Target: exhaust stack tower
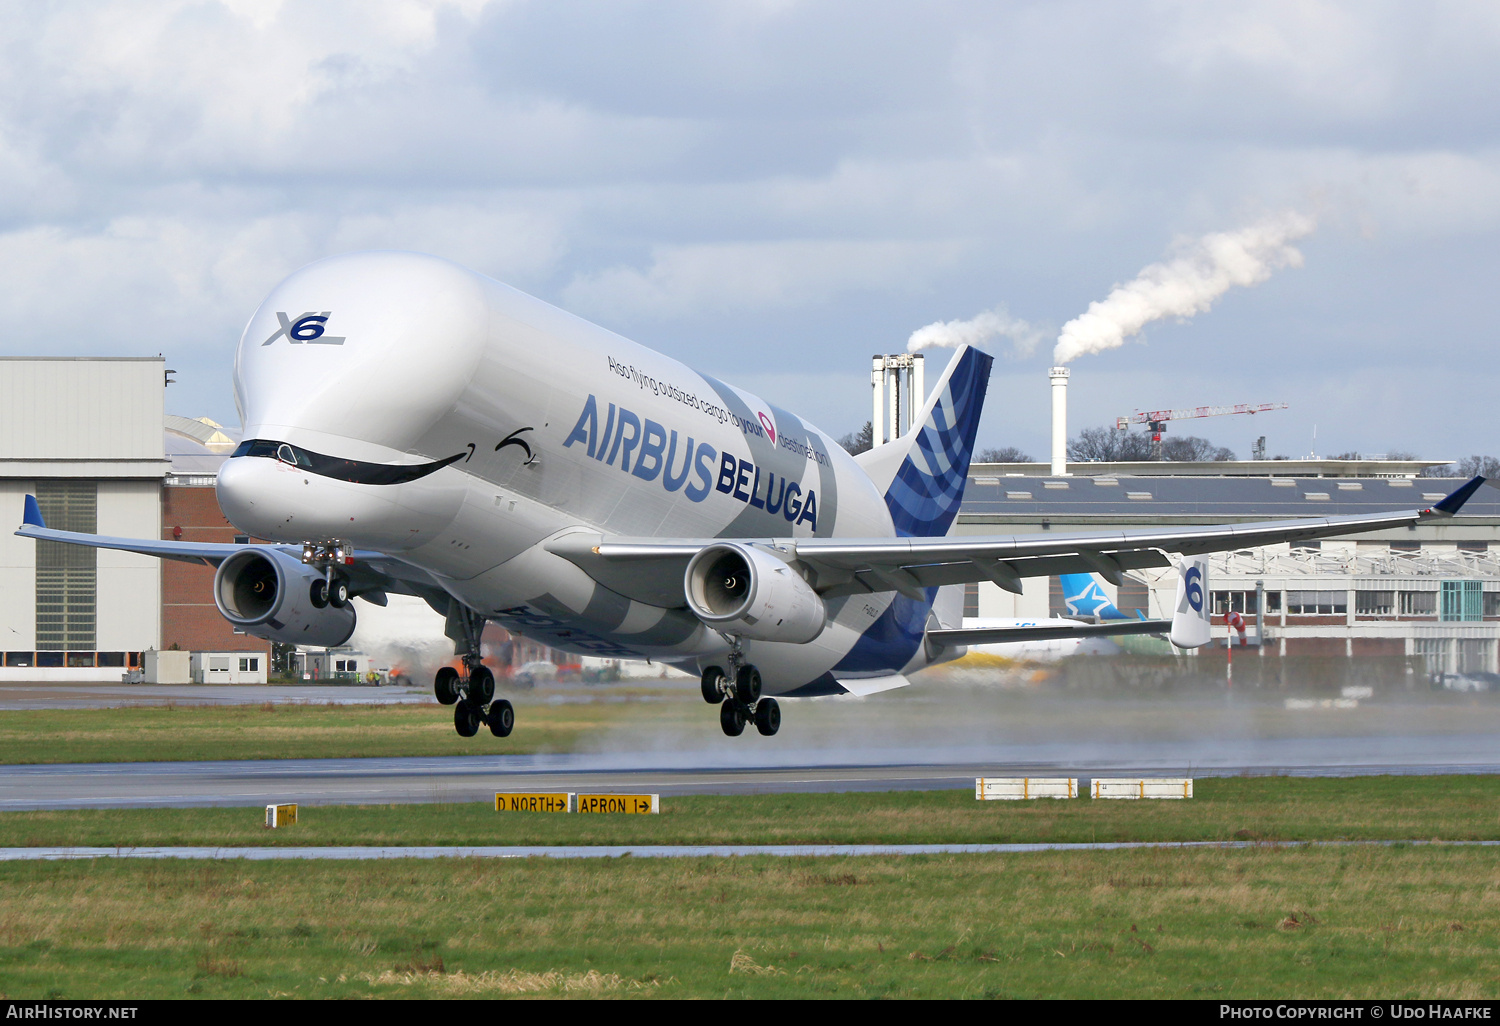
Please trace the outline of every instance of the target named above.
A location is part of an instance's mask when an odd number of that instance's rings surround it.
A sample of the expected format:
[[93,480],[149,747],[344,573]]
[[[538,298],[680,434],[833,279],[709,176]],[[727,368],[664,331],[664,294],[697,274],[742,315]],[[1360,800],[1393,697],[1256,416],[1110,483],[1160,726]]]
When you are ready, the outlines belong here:
[[925,399],[924,362],[923,354],[907,354],[877,355],[872,358],[872,446],[877,446],[901,436],[910,428]]
[[1051,383],[1052,401],[1051,471],[1052,476],[1067,476],[1067,387],[1070,371],[1066,366],[1055,366],[1048,371]]

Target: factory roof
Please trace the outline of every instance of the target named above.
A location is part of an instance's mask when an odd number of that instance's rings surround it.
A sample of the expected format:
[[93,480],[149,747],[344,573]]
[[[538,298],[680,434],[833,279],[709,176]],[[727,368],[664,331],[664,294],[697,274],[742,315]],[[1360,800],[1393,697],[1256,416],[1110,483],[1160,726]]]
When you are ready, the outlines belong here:
[[[1069,477],[1128,475],[1133,476],[1300,477],[1352,477],[1356,478],[1415,477],[1425,469],[1450,465],[1452,460],[1387,459],[1373,457],[1353,460],[1316,459],[1286,460],[1100,462],[1071,462],[1067,464]],[[1050,477],[1052,473],[1050,463],[974,463],[971,467],[971,476],[993,476]]]
[[[1342,515],[1428,507],[1462,484],[1462,480],[1434,478],[1371,478],[1137,477],[1117,476],[1028,478],[993,476],[977,465],[972,471],[960,515],[971,522],[989,516],[1011,519],[1071,518],[1078,517],[1126,523],[1145,518],[1156,520],[1261,520]],[[1463,514],[1500,518],[1500,491],[1484,486],[1464,505]]]

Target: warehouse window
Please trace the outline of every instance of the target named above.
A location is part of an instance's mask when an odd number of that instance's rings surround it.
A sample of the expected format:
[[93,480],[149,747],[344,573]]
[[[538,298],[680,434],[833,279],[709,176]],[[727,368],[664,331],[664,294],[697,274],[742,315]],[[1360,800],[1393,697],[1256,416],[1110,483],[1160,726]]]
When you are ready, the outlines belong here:
[[1300,541],[1292,541],[1289,546],[1293,552],[1303,551],[1314,552],[1321,550],[1321,540],[1302,540]]
[[1213,591],[1213,606],[1212,611],[1214,615],[1223,615],[1232,610],[1247,615],[1253,615],[1257,613],[1257,593],[1253,590],[1247,591]]
[[[95,548],[38,540],[36,546],[35,617],[37,648],[44,651],[93,650],[96,646],[97,563]],[[43,480],[36,482],[36,496],[40,511],[48,528],[93,534],[97,532],[97,485],[95,481]]]
[[1287,591],[1287,613],[1294,615],[1322,615],[1345,614],[1347,610],[1348,593],[1344,591]]
[[1435,615],[1437,611],[1437,594],[1433,592],[1404,591],[1399,593],[1399,609],[1400,615],[1416,616],[1426,616]]
[[1458,551],[1462,553],[1481,554],[1487,553],[1489,548],[1488,542],[1482,541],[1459,541],[1457,544]]
[[963,617],[979,617],[979,585],[973,581],[964,585]]
[[1477,621],[1483,618],[1482,581],[1441,581],[1441,612],[1440,619],[1444,621]]
[[1490,617],[1500,616],[1500,592],[1485,592],[1483,597],[1484,617]]
[[1391,590],[1356,590],[1355,609],[1357,615],[1374,616],[1386,616],[1393,615],[1395,610],[1395,592]]
[[1420,541],[1393,541],[1389,543],[1390,552],[1395,553],[1416,553],[1420,552],[1422,544]]

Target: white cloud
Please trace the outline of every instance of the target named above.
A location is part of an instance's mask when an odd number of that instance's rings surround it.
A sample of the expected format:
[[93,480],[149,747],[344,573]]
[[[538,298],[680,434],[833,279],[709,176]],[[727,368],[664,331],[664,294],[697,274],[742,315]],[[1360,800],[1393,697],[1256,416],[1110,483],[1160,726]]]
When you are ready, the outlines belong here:
[[877,290],[914,290],[953,265],[963,253],[962,243],[926,242],[817,240],[717,244],[656,247],[645,270],[625,264],[576,278],[562,293],[569,304],[602,314],[669,317],[712,312],[770,308],[783,309],[828,302],[843,294]]

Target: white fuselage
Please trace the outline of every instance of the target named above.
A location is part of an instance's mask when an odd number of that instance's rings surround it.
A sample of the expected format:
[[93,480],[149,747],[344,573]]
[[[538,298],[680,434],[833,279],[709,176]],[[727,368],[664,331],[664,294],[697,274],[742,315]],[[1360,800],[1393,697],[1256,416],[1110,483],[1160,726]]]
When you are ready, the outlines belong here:
[[[1033,640],[969,645],[965,660],[971,663],[982,662],[986,658],[1016,662],[1049,663],[1079,655],[1115,655],[1121,651],[1120,646],[1105,637],[1080,636],[1075,638],[1061,637]],[[1077,626],[1079,621],[1062,618],[1034,619],[965,617],[962,624],[965,629],[1017,628],[1055,626]]]
[[[419,465],[462,454],[457,462],[404,484],[361,484],[322,476],[278,459],[244,456],[226,461],[217,480],[221,506],[239,530],[278,542],[346,540],[428,572],[453,598],[509,628],[574,651],[704,665],[727,650],[727,642],[675,600],[644,601],[605,587],[543,544],[561,533],[585,530],[613,538],[889,537],[895,532],[883,497],[853,459],[825,433],[794,415],[566,312],[446,261],[411,253],[385,252],[327,259],[297,272],[275,289],[249,321],[237,351],[234,382],[246,438],[289,443],[313,453],[371,464]],[[892,603],[890,593],[829,602],[830,627],[810,644],[749,643],[746,653],[763,672],[769,693],[793,688],[833,669]],[[884,669],[896,673],[926,663],[918,643],[906,664]]]

